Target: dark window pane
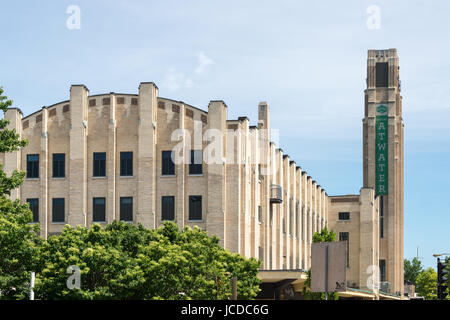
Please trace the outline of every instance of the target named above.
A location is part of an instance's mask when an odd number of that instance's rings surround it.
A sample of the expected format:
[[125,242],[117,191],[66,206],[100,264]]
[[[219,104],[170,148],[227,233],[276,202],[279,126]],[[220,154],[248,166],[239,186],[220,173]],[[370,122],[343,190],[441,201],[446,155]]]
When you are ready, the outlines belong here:
[[386,62],[382,63],[376,63],[376,87],[388,87],[388,63]]
[[339,220],[350,220],[350,212],[339,212]]
[[175,166],[172,160],[172,151],[162,151],[162,175],[174,175],[175,173]]
[[65,222],[65,199],[63,198],[53,198],[52,215],[52,222]]
[[33,218],[33,222],[39,222],[39,199],[37,198],[30,198],[32,199],[27,199],[27,201],[29,204],[30,209],[32,212]]
[[380,275],[380,282],[385,282],[386,280],[386,260],[381,260],[379,261]]
[[162,215],[161,219],[164,220],[175,220],[174,199],[176,198],[173,196],[163,196],[162,199]]
[[339,241],[347,241],[347,267],[349,267],[349,233],[347,232],[340,232],[339,235]]
[[120,220],[123,221],[133,221],[133,198],[131,197],[121,197],[120,200]]
[[93,164],[94,169],[93,176],[96,177],[102,177],[106,176],[106,153],[102,152],[103,153],[95,153],[93,154],[94,162],[94,166]]
[[202,150],[191,150],[190,164],[189,167],[189,174],[202,174],[202,160],[203,162],[202,155]]
[[105,222],[106,220],[106,209],[105,202],[106,204],[105,198],[93,198],[93,221],[96,222]]
[[262,207],[260,206],[258,206],[258,221],[261,222],[262,222]]
[[189,196],[189,220],[202,220],[202,196]]
[[58,178],[66,177],[65,176],[65,154],[53,154],[53,177]]
[[39,154],[30,154],[32,155],[27,155],[27,178],[39,178]]
[[120,155],[120,175],[123,176],[133,176],[133,153],[131,152],[121,152]]

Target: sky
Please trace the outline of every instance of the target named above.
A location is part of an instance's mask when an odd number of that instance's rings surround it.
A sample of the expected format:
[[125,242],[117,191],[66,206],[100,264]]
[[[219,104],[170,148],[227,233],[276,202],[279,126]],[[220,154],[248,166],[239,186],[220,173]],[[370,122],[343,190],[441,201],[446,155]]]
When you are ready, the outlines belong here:
[[367,50],[398,48],[405,129],[405,258],[420,257],[424,265],[435,267],[434,253],[450,252],[450,192],[448,187],[450,146],[450,104],[447,98],[450,93],[450,20],[450,2],[444,0],[412,1],[345,0],[341,1],[238,1],[196,0],[184,1],[82,0],[58,1],[0,1],[0,84],[9,98],[27,115],[41,108],[68,99],[70,84],[85,84],[92,94],[115,92],[137,93],[140,82],[151,81],[157,84],[160,96],[183,101],[206,111],[210,100],[224,100],[228,107],[228,119],[235,119],[239,116],[248,116],[252,126],[257,124],[257,106],[260,101],[267,101],[270,107],[272,128],[279,129],[280,147],[318,182],[330,195],[357,194],[362,186],[362,128]]

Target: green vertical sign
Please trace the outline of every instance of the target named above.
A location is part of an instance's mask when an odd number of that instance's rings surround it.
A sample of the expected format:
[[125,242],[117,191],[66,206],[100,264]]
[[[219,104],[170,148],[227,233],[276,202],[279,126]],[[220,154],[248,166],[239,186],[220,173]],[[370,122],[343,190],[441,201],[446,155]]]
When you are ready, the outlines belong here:
[[383,105],[379,105],[376,109],[376,124],[375,135],[376,133],[375,143],[376,153],[375,151],[376,162],[375,160],[376,168],[376,195],[384,195],[388,194],[388,123],[387,106]]

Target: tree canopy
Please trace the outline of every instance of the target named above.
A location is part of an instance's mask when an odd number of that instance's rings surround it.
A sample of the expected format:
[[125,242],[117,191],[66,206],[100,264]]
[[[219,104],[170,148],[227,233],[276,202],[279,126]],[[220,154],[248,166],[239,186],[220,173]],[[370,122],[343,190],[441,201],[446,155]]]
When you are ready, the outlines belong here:
[[[15,169],[9,177],[3,170],[2,164],[0,167],[0,299],[21,299],[27,296],[29,288],[28,286],[30,275],[29,271],[33,269],[38,245],[41,241],[39,237],[39,226],[31,224],[32,218],[32,214],[27,204],[23,205],[17,200],[14,201],[9,198],[12,190],[21,185],[25,173],[16,170]],[[9,121],[4,118],[0,122],[0,153],[12,152],[28,144],[26,140],[21,140],[19,135],[13,130],[7,128]],[[0,86],[0,109],[5,113],[13,102],[3,95],[3,88]]]
[[420,272],[417,276],[415,284],[416,284],[415,289],[418,295],[423,297],[427,300],[433,300],[437,299],[437,274],[434,269],[430,267],[430,268],[424,270]]
[[404,261],[404,282],[410,284],[415,284],[416,282],[417,277],[423,269],[421,262],[418,258],[414,257],[414,258],[410,260],[406,259]]
[[[39,260],[39,271],[36,276],[36,297],[42,299],[196,299],[227,299],[231,294],[230,278],[236,274],[238,281],[238,299],[254,299],[259,291],[260,280],[257,278],[260,262],[253,258],[247,259],[222,248],[217,237],[210,237],[203,231],[198,228],[191,229],[187,227],[180,231],[173,222],[167,222],[155,231],[123,222],[114,222],[103,228],[96,224],[91,228],[65,226],[61,235],[50,237],[40,249]],[[69,276],[66,271],[69,266],[77,266],[80,270],[81,289],[67,289],[66,282]]]

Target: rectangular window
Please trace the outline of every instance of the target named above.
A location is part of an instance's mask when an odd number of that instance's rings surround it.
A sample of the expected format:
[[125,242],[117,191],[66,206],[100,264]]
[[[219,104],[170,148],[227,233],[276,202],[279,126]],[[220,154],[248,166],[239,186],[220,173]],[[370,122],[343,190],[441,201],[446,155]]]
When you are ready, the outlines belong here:
[[123,221],[132,222],[133,220],[133,198],[131,197],[121,197],[120,200],[120,220]]
[[202,220],[202,196],[189,196],[189,220]]
[[93,162],[94,160],[93,167],[94,170],[93,175],[95,177],[105,177],[106,175],[106,153],[102,152],[103,153],[94,153],[93,156]]
[[162,151],[162,175],[175,175],[175,166],[173,161],[172,160],[172,151]]
[[347,232],[340,232],[339,235],[339,241],[347,241],[347,267],[349,267],[349,233]]
[[202,174],[202,150],[191,150],[190,164],[189,167],[189,174]]
[[53,198],[52,201],[52,222],[65,222],[65,199],[63,198]]
[[384,238],[384,199],[382,195],[380,197],[380,231],[380,238]]
[[258,222],[262,223],[262,207],[260,206],[258,206]]
[[30,154],[28,155],[27,156],[27,178],[39,178],[39,154]]
[[382,62],[384,63],[376,63],[376,87],[388,87],[388,63],[386,62]]
[[162,200],[161,209],[162,207],[161,219],[162,221],[166,220],[170,220],[171,221],[175,220],[175,210],[174,201],[175,197],[173,196],[164,196],[163,195]]
[[339,212],[339,220],[342,220],[340,221],[345,220],[343,221],[347,220],[350,220],[350,212]]
[[131,152],[121,152],[120,155],[120,176],[133,176],[133,153]]
[[93,198],[93,221],[96,222],[105,222],[106,220],[106,206],[105,204],[106,202],[104,197],[101,197],[97,198]]
[[53,154],[53,177],[56,178],[61,178],[65,177],[65,154],[55,154],[57,153]]
[[386,280],[386,260],[382,259],[383,260],[379,260],[380,276],[380,282],[385,282]]
[[26,200],[29,205],[31,211],[33,216],[33,222],[39,222],[39,199],[37,198],[30,198]]

